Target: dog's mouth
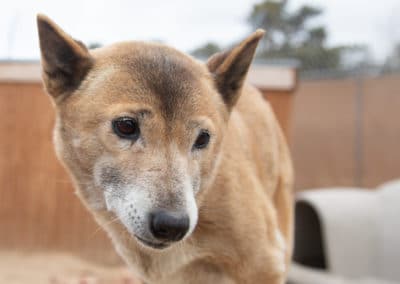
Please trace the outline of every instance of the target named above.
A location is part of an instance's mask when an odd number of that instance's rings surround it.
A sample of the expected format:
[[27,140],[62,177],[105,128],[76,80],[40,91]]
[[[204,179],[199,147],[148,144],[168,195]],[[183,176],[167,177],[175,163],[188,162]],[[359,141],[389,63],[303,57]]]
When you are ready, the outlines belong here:
[[163,249],[168,247],[169,245],[168,243],[158,242],[154,242],[141,238],[136,235],[134,235],[139,242],[148,247],[150,247],[154,249]]

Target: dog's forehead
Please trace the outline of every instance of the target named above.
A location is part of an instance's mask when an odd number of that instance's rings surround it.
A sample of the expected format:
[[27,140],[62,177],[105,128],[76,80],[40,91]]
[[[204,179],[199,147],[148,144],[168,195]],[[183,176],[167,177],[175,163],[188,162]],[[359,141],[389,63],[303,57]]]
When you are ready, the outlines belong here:
[[[118,79],[113,81],[115,89],[125,88],[126,92],[130,92],[138,98],[142,98],[147,101],[152,100],[157,102],[163,112],[167,116],[172,116],[176,115],[177,110],[190,109],[195,103],[199,103],[199,96],[204,95],[204,90],[210,82],[209,78],[210,76],[204,67],[193,59],[186,55],[166,46],[156,44],[138,43],[126,43],[112,46],[96,56],[100,65],[98,69],[113,67],[114,73],[110,75]],[[117,86],[120,84],[125,86]]]

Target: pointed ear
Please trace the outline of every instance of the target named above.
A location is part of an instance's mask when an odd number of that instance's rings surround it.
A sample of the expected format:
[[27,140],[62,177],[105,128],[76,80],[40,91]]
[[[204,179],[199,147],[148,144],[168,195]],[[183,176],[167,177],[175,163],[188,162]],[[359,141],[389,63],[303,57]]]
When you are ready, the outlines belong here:
[[259,41],[264,35],[264,30],[259,29],[233,48],[227,51],[215,54],[208,59],[207,66],[209,70],[214,76],[216,85],[224,100],[229,110],[233,107],[240,96],[240,92],[256,50]]
[[86,47],[80,42],[75,40],[58,27],[54,22],[47,17],[39,14],[37,20],[41,53],[42,69],[42,76],[47,92],[51,95],[56,98],[61,95],[78,87],[92,65],[93,61]]

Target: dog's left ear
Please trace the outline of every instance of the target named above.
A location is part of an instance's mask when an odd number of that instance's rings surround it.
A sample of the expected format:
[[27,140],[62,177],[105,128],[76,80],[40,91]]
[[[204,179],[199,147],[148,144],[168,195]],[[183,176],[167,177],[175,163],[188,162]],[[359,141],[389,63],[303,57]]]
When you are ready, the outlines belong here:
[[48,93],[56,98],[68,93],[77,88],[93,64],[93,60],[86,47],[80,42],[75,40],[67,34],[51,20],[47,17],[39,14],[37,18],[42,64],[42,73],[44,84]]
[[265,31],[260,28],[240,43],[228,51],[217,53],[210,57],[207,62],[207,66],[209,70],[214,76],[216,87],[221,94],[229,110],[234,106],[240,96],[240,92],[256,50],[257,46]]

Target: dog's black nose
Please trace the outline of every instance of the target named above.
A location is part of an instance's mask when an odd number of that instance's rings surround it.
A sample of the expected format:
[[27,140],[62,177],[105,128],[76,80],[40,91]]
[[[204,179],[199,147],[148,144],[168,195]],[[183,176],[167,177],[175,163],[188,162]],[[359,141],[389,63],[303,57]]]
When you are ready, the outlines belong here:
[[178,241],[182,239],[188,231],[189,227],[189,218],[185,215],[181,215],[173,214],[163,211],[157,211],[159,212],[152,213],[150,217],[150,228],[152,233],[154,237],[160,240],[167,241]]

